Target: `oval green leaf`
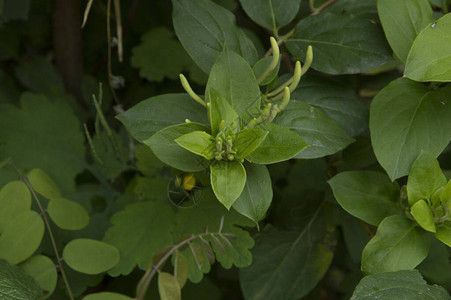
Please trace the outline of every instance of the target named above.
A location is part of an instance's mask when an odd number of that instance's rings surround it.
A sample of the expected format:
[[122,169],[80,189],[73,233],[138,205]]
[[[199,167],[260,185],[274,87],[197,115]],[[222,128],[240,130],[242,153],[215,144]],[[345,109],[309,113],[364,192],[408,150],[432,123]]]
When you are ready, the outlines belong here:
[[236,138],[233,145],[237,152],[235,156],[238,159],[243,159],[255,151],[262,143],[265,139],[269,132],[259,129],[245,129],[237,133]]
[[18,215],[25,211],[30,210],[31,206],[31,195],[29,190],[25,183],[21,181],[13,181],[5,185],[0,191],[0,233],[2,233],[8,224],[14,220]]
[[89,224],[90,217],[88,213],[81,205],[74,201],[69,200],[62,198],[55,198],[49,202],[47,209],[49,215],[53,222],[59,227],[66,230],[79,230],[83,228]]
[[436,231],[434,216],[431,210],[431,207],[423,200],[418,200],[411,208],[411,213],[414,218],[421,227],[426,230],[435,233]]
[[44,232],[44,223],[39,214],[34,211],[25,211],[20,214],[11,222],[6,226],[4,231],[0,237],[0,257],[6,260],[11,264],[17,264],[29,258],[36,250],[40,245]]
[[229,127],[234,121],[238,127],[240,123],[239,118],[237,113],[229,103],[217,90],[211,88],[207,89],[207,93],[209,100],[210,106],[209,111],[212,134],[215,135],[220,131],[220,124],[224,119],[225,127]]
[[109,292],[102,292],[100,293],[90,294],[82,298],[82,300],[133,300],[133,298],[121,294]]
[[429,25],[420,32],[413,44],[408,56],[404,72],[404,76],[416,81],[430,81],[447,82],[451,81],[451,58],[450,54],[451,50],[451,12],[440,18],[440,19]]
[[52,294],[56,287],[58,276],[56,269],[55,264],[49,257],[42,255],[35,255],[30,258],[20,265],[24,269],[26,273],[33,277],[45,293],[45,298]]
[[214,140],[212,136],[204,131],[193,131],[195,132],[188,133],[181,136],[174,140],[176,143],[187,150],[197,155],[203,156],[205,159],[210,160],[215,157],[216,148]]
[[271,179],[266,166],[255,164],[246,164],[245,168],[247,176],[246,184],[240,196],[233,205],[233,208],[241,214],[247,217],[253,221],[258,225],[258,222],[263,219],[272,201],[272,197],[273,195]]
[[451,247],[451,221],[445,221],[444,223],[438,226],[437,227],[436,237],[445,244],[449,247]]
[[158,276],[158,288],[161,300],[181,300],[181,290],[178,282],[176,278],[170,274],[165,272],[160,272]]
[[6,261],[0,258],[0,281],[1,285],[0,292],[0,299],[5,300],[33,300],[38,299],[42,292],[37,282],[21,268],[17,266],[12,266]]
[[86,274],[98,274],[107,271],[116,265],[119,261],[120,257],[119,250],[115,247],[109,244],[100,241],[89,239],[74,239],[66,245],[63,251],[63,257],[68,266],[77,271]]
[[228,209],[232,206],[234,202],[238,199],[244,188],[246,181],[246,172],[243,166],[240,162],[236,161],[229,162],[227,161],[218,161],[210,166],[210,172],[211,170],[210,179],[212,188],[218,200]]
[[29,172],[27,177],[34,190],[48,199],[52,199],[61,197],[61,192],[56,184],[43,170],[39,169],[34,169]]
[[188,263],[186,257],[178,252],[177,251],[175,255],[174,270],[174,276],[177,280],[179,284],[180,288],[183,288],[187,280],[188,276]]

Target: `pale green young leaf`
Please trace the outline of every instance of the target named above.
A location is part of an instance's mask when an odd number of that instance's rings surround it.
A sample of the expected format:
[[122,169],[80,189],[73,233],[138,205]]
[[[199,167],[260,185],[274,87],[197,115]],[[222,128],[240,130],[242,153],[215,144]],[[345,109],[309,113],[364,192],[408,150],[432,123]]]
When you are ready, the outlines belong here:
[[451,101],[447,100],[451,94],[451,87],[447,87],[431,90],[422,84],[414,82],[405,78],[399,78],[381,90],[373,100],[370,109],[370,125],[371,139],[376,157],[389,176],[393,180],[408,174],[413,162],[423,150],[437,157],[449,143],[451,136]]
[[[253,72],[254,72],[255,78],[260,78],[264,73],[271,63],[273,59],[273,57],[264,57],[255,63],[252,68]],[[280,68],[280,58],[275,68],[268,73],[263,79],[260,83],[261,86],[267,85],[271,83],[277,76]]]
[[54,223],[59,227],[66,230],[79,230],[85,227],[89,224],[90,218],[88,213],[85,208],[78,203],[74,201],[69,200],[62,198],[53,198],[49,203],[47,207],[48,214]]
[[181,289],[177,280],[174,276],[168,273],[164,272],[160,272],[158,275],[158,287],[160,298],[162,300],[181,300]]
[[119,262],[120,258],[119,250],[114,246],[97,240],[89,239],[74,239],[65,246],[63,252],[63,257],[68,266],[77,271],[86,274],[98,274],[106,271],[114,267]]
[[209,128],[203,125],[196,123],[186,123],[184,124],[172,125],[161,130],[156,133],[149,139],[143,142],[150,147],[157,158],[166,164],[177,169],[188,172],[194,172],[204,170],[208,165],[208,161],[201,157],[181,147],[174,141],[185,134],[197,131],[209,131]]
[[405,217],[397,215],[393,215],[384,219],[379,225],[376,234],[365,247],[362,253],[362,271],[367,274],[374,274],[404,270],[410,270],[414,268],[424,260],[428,253],[430,241],[429,237],[425,231],[417,226],[415,223]]
[[273,195],[271,179],[266,166],[255,164],[245,164],[246,173],[247,177],[246,184],[240,196],[233,205],[233,207],[236,211],[254,221],[256,224],[264,218],[268,209],[271,204]]
[[28,274],[34,278],[44,292],[47,297],[52,294],[56,287],[58,277],[57,270],[55,264],[49,257],[42,255],[35,255],[30,258],[21,264],[20,265],[25,271]]
[[350,15],[337,14],[326,12],[320,14],[304,18],[296,25],[294,34],[286,42],[286,46],[292,55],[304,62],[308,45],[313,46],[314,58],[312,64],[312,68],[319,71],[331,74],[355,74],[369,71],[391,60],[392,58],[391,52],[381,29],[377,23],[365,18],[358,17]]
[[239,116],[250,110],[254,110],[259,108],[261,103],[261,95],[258,83],[250,66],[243,58],[228,47],[225,47],[224,51],[214,64],[209,75],[206,91],[216,90],[220,95],[226,99]]
[[187,280],[188,276],[188,263],[186,257],[177,251],[175,255],[174,268],[174,276],[177,280],[179,284],[180,288],[183,288]]
[[388,177],[381,173],[373,171],[349,171],[340,173],[328,181],[336,199],[342,208],[352,215],[372,225],[377,226],[386,217],[397,214],[403,214],[403,210],[398,206],[396,202],[399,198],[399,187],[397,183],[392,183]]
[[233,145],[237,152],[235,156],[238,159],[244,159],[258,148],[262,143],[265,139],[269,132],[259,129],[245,129],[237,133],[236,138]]
[[411,209],[411,213],[417,223],[424,229],[430,232],[436,232],[436,228],[435,223],[434,216],[431,210],[431,207],[423,200],[419,200],[412,205]]
[[242,192],[244,188],[246,181],[246,172],[243,166],[240,162],[236,161],[218,161],[210,166],[210,179],[213,191],[218,200],[228,209],[232,206],[234,202],[238,199]]
[[309,146],[303,139],[301,136],[285,127],[270,123],[261,123],[257,128],[268,132],[265,138],[258,148],[245,158],[252,163],[265,164],[270,164],[284,161],[292,158]]
[[427,0],[399,0],[395,1],[387,0],[377,0],[377,7],[382,26],[388,41],[396,56],[404,63],[405,63],[413,42],[421,30],[433,21],[432,9]]
[[173,9],[172,13],[173,25],[178,38],[187,52],[205,73],[209,73],[212,66],[218,57],[223,51],[225,45],[235,52],[244,57],[249,64],[254,64],[257,59],[257,52],[252,42],[235,23],[235,16],[228,10],[208,0],[172,0]]
[[1,284],[0,293],[0,299],[9,299],[13,300],[30,299],[38,299],[42,292],[37,282],[21,268],[16,266],[12,266],[6,261],[0,258],[0,280]]
[[343,149],[354,141],[338,123],[326,115],[321,109],[298,100],[294,100],[274,119],[274,123],[290,129],[299,135],[309,146],[296,155],[296,158],[302,158],[307,159],[323,157],[337,152]]
[[193,153],[204,157],[205,159],[210,160],[215,157],[216,148],[214,140],[212,136],[204,131],[193,131],[195,132],[188,133],[181,136],[174,140],[176,143],[187,150]]
[[217,90],[211,88],[206,90],[209,98],[210,107],[209,110],[211,129],[213,135],[215,136],[220,130],[220,124],[223,119],[225,123],[224,126],[229,127],[234,121],[238,129],[240,124],[239,117],[237,113],[231,105]]
[[403,271],[390,272],[366,276],[359,282],[350,300],[359,300],[376,299],[393,300],[404,299],[421,300],[425,299],[436,300],[442,300],[449,299],[449,294],[443,287],[435,285],[428,285],[418,270],[401,270]]
[[29,190],[25,183],[21,181],[12,181],[5,185],[0,191],[0,233],[2,233],[9,223],[10,223],[20,214],[25,211],[30,210],[31,206],[31,195]]
[[413,44],[408,56],[404,72],[404,76],[416,81],[430,81],[447,82],[451,81],[451,58],[449,54],[451,50],[451,14],[449,13],[433,23],[425,27],[418,35]]
[[200,104],[195,101],[187,94],[165,94],[149,98],[140,102],[131,108],[116,117],[127,129],[132,136],[139,141],[143,142],[160,130],[169,126],[184,123],[187,118],[193,122],[204,124],[209,124],[206,111]]
[[90,294],[82,298],[82,300],[132,300],[133,298],[120,294],[116,293],[108,292],[100,292],[102,293],[98,293]]
[[39,169],[33,169],[28,173],[27,177],[34,190],[48,199],[52,199],[61,197],[61,192],[56,184],[43,170]]
[[445,221],[444,223],[438,226],[437,225],[437,230],[435,235],[437,239],[438,239],[449,247],[451,247],[451,221]]
[[24,211],[6,226],[0,238],[0,258],[7,260],[11,264],[17,264],[27,259],[36,251],[40,244],[44,233],[44,223],[39,214],[34,211]]
[[431,204],[432,196],[437,190],[446,185],[447,181],[443,173],[435,156],[426,152],[421,152],[420,154],[413,164],[407,182],[407,189],[408,201],[411,206],[419,200],[428,200]]
[[445,204],[446,205],[451,209],[451,181],[450,179],[442,191],[441,196],[440,194],[440,199],[441,203]]

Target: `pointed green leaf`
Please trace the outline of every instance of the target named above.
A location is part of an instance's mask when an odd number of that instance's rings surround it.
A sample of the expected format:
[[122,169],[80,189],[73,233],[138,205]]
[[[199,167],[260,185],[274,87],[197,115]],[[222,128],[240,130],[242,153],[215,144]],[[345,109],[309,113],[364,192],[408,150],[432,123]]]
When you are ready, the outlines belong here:
[[25,183],[21,181],[13,181],[5,185],[0,191],[0,233],[2,233],[8,224],[14,220],[19,214],[25,211],[30,210],[31,206],[31,195],[29,190]]
[[411,209],[411,213],[414,218],[421,227],[426,230],[432,232],[436,233],[436,228],[434,218],[434,216],[431,210],[431,207],[423,200],[419,200],[412,205]]
[[62,198],[55,198],[50,201],[47,208],[48,213],[53,222],[59,227],[66,230],[78,230],[86,227],[89,223],[90,218],[88,213],[83,206],[76,202]]
[[440,196],[440,200],[442,204],[447,205],[447,206],[451,211],[451,181],[450,179],[442,191],[441,195]]
[[362,253],[362,271],[367,274],[373,274],[403,270],[409,270],[414,268],[424,260],[428,253],[430,241],[429,237],[425,231],[417,226],[414,222],[402,216],[395,215],[386,218],[380,223],[376,234],[365,247]]
[[449,54],[451,50],[451,14],[449,13],[433,23],[425,27],[418,35],[413,44],[408,56],[404,72],[404,76],[416,81],[430,81],[447,82],[451,81],[451,58]]
[[102,292],[100,293],[90,294],[82,298],[82,300],[133,300],[133,298],[121,294],[109,292]]
[[196,123],[187,123],[183,124],[180,124],[167,127],[157,132],[149,139],[143,142],[150,147],[157,158],[166,164],[177,169],[188,172],[194,172],[204,170],[208,165],[208,161],[201,157],[179,146],[174,140],[185,134],[196,131],[209,131],[209,128],[203,125]]
[[56,287],[58,276],[55,264],[49,257],[42,255],[35,255],[30,258],[20,265],[25,271],[28,274],[34,278],[41,288],[46,293],[46,297],[52,294]]
[[237,133],[236,138],[233,145],[237,152],[235,156],[238,159],[244,159],[258,148],[262,143],[265,139],[269,132],[259,129],[245,129]]
[[39,169],[32,169],[28,174],[28,179],[34,190],[48,199],[52,199],[61,197],[61,192],[56,184],[43,170]]
[[181,254],[177,251],[175,255],[174,272],[174,276],[177,280],[179,284],[180,288],[183,288],[187,280],[188,276],[188,263],[185,256]]
[[437,226],[437,228],[436,237],[445,244],[449,247],[451,247],[451,221],[446,221],[441,225]]
[[246,157],[247,160],[253,163],[264,164],[270,164],[284,161],[294,157],[301,151],[309,146],[298,134],[284,127],[270,123],[263,123],[256,128],[267,131],[269,131],[265,139],[256,150]]
[[99,274],[108,270],[115,266],[119,262],[120,256],[117,248],[109,244],[99,241],[91,239],[74,239],[65,246],[63,252],[63,257],[68,266],[77,271],[86,274]]
[[394,52],[401,61],[405,63],[413,42],[420,31],[433,21],[432,9],[427,0],[399,0],[395,1],[389,0],[377,0],[377,9],[385,34],[390,45]]
[[161,300],[181,300],[181,289],[178,282],[176,278],[170,274],[165,272],[160,272],[158,275],[158,288]]
[[0,258],[0,299],[11,300],[31,300],[38,299],[42,292],[37,282],[21,268],[16,266],[12,266],[6,261]]
[[238,198],[241,194],[244,188],[246,180],[246,172],[243,166],[240,162],[236,161],[228,162],[230,161],[218,161],[210,166],[211,175],[210,176],[211,184],[216,197],[228,210]]
[[370,125],[371,139],[375,154],[379,162],[393,180],[408,174],[413,162],[423,150],[437,156],[445,149],[451,139],[451,101],[447,100],[451,94],[451,87],[445,87],[434,90],[430,90],[424,85],[405,78],[400,78],[393,81],[379,92],[373,100],[370,107]]
[[25,211],[20,214],[12,221],[8,224],[0,237],[0,258],[6,259],[11,264],[17,264],[29,258],[36,250],[40,245],[44,232],[44,223],[39,214],[34,211]]
[[174,140],[176,143],[187,150],[193,153],[204,157],[205,159],[210,160],[215,157],[216,148],[215,143],[213,137],[209,134],[203,131],[193,131],[195,132],[188,133],[181,136]]
[[411,206],[416,202],[423,199],[431,200],[434,193],[440,188],[446,185],[447,181],[443,173],[435,156],[426,152],[422,152],[420,154],[413,164],[408,178],[407,187],[408,201]]
[[396,214],[404,214],[403,210],[396,203],[399,197],[399,187],[397,183],[392,183],[388,177],[381,173],[373,171],[349,171],[342,172],[332,178],[329,182],[335,197],[342,208],[352,215],[372,225],[377,226],[386,217]]
[[261,102],[261,95],[259,86],[252,70],[248,63],[239,55],[227,47],[225,47],[224,51],[212,67],[207,84],[207,91],[213,89],[215,90],[226,99],[239,116],[243,116],[244,113],[250,110],[259,109]]
[[240,123],[238,115],[236,111],[232,107],[226,99],[216,90],[211,88],[212,89],[207,89],[208,93],[210,106],[209,110],[211,127],[212,132],[214,136],[219,132],[220,123],[224,120],[225,122],[225,126],[228,127],[230,126],[232,122],[235,122],[238,127]]
[[266,166],[254,164],[246,164],[245,166],[247,178],[245,187],[239,198],[233,203],[233,208],[241,214],[247,217],[256,223],[256,224],[265,217],[267,211],[272,201],[272,197],[273,195],[271,179]]

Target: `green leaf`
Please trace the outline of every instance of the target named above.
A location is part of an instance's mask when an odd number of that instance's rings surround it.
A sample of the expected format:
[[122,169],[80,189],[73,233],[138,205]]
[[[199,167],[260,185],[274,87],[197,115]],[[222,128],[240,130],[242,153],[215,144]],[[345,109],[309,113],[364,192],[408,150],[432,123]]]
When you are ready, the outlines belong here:
[[270,164],[284,161],[292,158],[309,146],[298,134],[284,127],[271,123],[263,123],[257,126],[260,129],[268,132],[268,133],[265,139],[256,150],[246,157],[247,160],[253,163],[264,164]]
[[311,105],[316,109],[322,110],[329,117],[337,122],[349,135],[353,137],[362,133],[367,129],[368,123],[368,107],[356,94],[353,90],[327,78],[309,75],[302,79],[297,89],[291,94],[291,98],[301,100]]
[[132,49],[131,64],[134,67],[140,69],[140,76],[150,81],[161,81],[166,77],[172,79],[177,79],[179,74],[184,70],[190,60],[180,43],[173,38],[173,33],[168,29],[163,27],[159,27],[150,30],[141,37],[141,44],[140,44]]
[[264,218],[269,207],[272,201],[273,193],[271,179],[266,166],[254,164],[245,164],[246,176],[247,177],[245,186],[239,198],[234,202],[233,207],[236,211],[252,220],[258,225],[258,222]]
[[331,74],[355,74],[369,71],[384,64],[392,59],[391,52],[380,27],[374,22],[365,18],[356,17],[352,15],[346,15],[323,12],[317,15],[304,18],[296,25],[294,35],[285,42],[289,52],[299,59],[304,60],[308,46],[312,45],[314,54],[314,58],[312,64],[312,68],[319,71]]
[[248,63],[243,58],[228,47],[225,47],[224,50],[212,67],[208,79],[206,91],[216,90],[219,94],[227,100],[238,115],[242,116],[246,111],[260,108],[261,96],[259,86],[252,70]]
[[7,104],[0,105],[1,116],[0,123],[0,157],[11,157],[18,168],[23,169],[39,168],[45,171],[63,191],[70,191],[74,189],[74,177],[83,171],[85,163],[85,154],[84,137],[81,130],[81,125],[67,102],[59,98],[52,102],[45,96],[24,92],[21,97],[21,108]]
[[219,92],[212,88],[209,89],[207,88],[210,106],[209,110],[210,118],[211,129],[214,136],[220,131],[220,124],[224,119],[225,123],[225,127],[229,127],[234,121],[238,127],[240,123],[239,121],[239,117],[237,113],[234,109],[229,103]]
[[186,257],[178,252],[177,251],[175,255],[174,270],[174,277],[176,278],[180,288],[183,288],[187,280],[188,276],[188,263]]
[[210,160],[214,158],[215,156],[216,149],[214,140],[212,136],[204,131],[193,131],[195,132],[188,133],[181,136],[174,140],[176,143],[187,150],[193,153],[204,157],[205,159]]
[[0,258],[0,298],[7,300],[32,300],[37,299],[41,294],[41,290],[37,282],[20,267],[12,266],[6,261]]
[[47,297],[52,294],[56,287],[58,276],[55,264],[49,257],[42,255],[35,255],[30,258],[20,265],[24,269],[26,273],[33,277],[39,285],[42,290],[45,291]]
[[404,72],[404,76],[416,81],[430,81],[447,82],[451,81],[451,58],[449,54],[451,50],[451,32],[450,28],[451,24],[451,14],[449,13],[422,30],[418,35],[413,44],[408,56]]
[[229,162],[227,161],[218,161],[210,166],[210,172],[211,170],[210,178],[213,191],[218,200],[228,209],[232,206],[234,202],[238,199],[244,188],[246,181],[246,172],[243,166],[240,162],[236,161]]
[[441,225],[437,226],[437,231],[435,235],[437,239],[438,239],[441,241],[449,247],[451,247],[451,221],[446,221]]
[[136,265],[143,270],[152,265],[152,256],[159,250],[165,246],[172,244],[171,228],[173,227],[174,212],[167,202],[141,202],[128,205],[125,209],[114,214],[111,219],[113,226],[108,229],[105,235],[104,241],[116,247],[120,251],[121,257],[119,263],[112,269],[109,272],[112,276],[127,275],[134,269]]
[[48,213],[53,222],[59,227],[66,230],[79,230],[87,226],[89,223],[90,218],[88,212],[78,203],[74,201],[69,200],[62,198],[55,198],[50,201],[47,208]]
[[430,5],[427,0],[400,0],[396,1],[384,0],[377,0],[377,6],[379,15],[385,34],[390,45],[394,52],[401,61],[405,63],[413,42],[416,37],[421,30],[433,21],[432,10]]
[[100,293],[90,294],[82,298],[82,300],[131,300],[134,299],[127,296],[121,294],[109,292],[102,292]]
[[325,9],[324,12],[330,12],[338,14],[348,15],[352,15],[366,18],[371,20],[378,21],[379,19],[377,11],[377,0],[367,0],[363,1],[359,0],[341,0],[337,1],[330,6]]
[[430,240],[426,232],[420,228],[412,221],[402,216],[395,215],[385,218],[380,224],[376,234],[370,241],[364,249],[362,253],[362,271],[367,274],[373,274],[403,270],[409,270],[414,268],[424,260],[428,253]]
[[208,74],[212,66],[226,45],[232,50],[245,58],[249,64],[253,65],[257,59],[257,52],[251,40],[235,25],[235,16],[230,12],[224,8],[208,0],[172,0],[173,9],[172,14],[174,28],[177,36],[185,49],[201,69]]
[[433,282],[437,284],[441,285],[448,289],[451,287],[451,262],[449,259],[448,246],[444,244],[438,239],[432,239],[431,245],[429,251],[427,258],[420,264],[417,268],[421,273],[429,282]]
[[12,181],[5,185],[0,191],[0,233],[2,233],[8,225],[10,223],[19,215],[23,212],[30,210],[31,206],[31,195],[29,190],[25,183],[21,181]]
[[252,250],[253,262],[251,266],[240,270],[240,281],[245,299],[252,300],[258,300],[297,299],[301,298],[313,289],[328,269],[333,257],[333,248],[328,245],[327,221],[322,200],[313,204],[307,209],[302,210],[300,216],[305,223],[294,231],[279,231],[273,228],[267,228],[257,236],[256,245]]
[[[450,179],[442,191],[440,198],[441,203],[445,204],[446,205],[447,203],[448,208],[450,208],[451,210],[451,181]],[[0,200],[1,198],[1,191],[0,193]],[[0,202],[1,204],[1,199]],[[1,221],[1,217],[0,219]]]
[[35,191],[49,199],[61,198],[61,192],[56,184],[43,170],[39,169],[32,169],[28,174],[27,178]]
[[289,0],[274,0],[270,1],[262,0],[240,0],[241,5],[246,13],[253,21],[271,31],[276,32],[282,27],[292,21],[298,13],[301,1],[297,0],[293,1]]
[[201,157],[179,146],[175,141],[179,137],[191,132],[200,131],[209,131],[209,128],[203,125],[196,123],[184,123],[186,124],[173,125],[160,130],[149,139],[143,142],[150,147],[157,158],[166,164],[177,169],[188,172],[194,172],[204,170],[208,165],[208,161]]
[[158,275],[158,288],[161,300],[181,300],[181,290],[178,282],[176,278],[170,274],[165,272],[160,272]]
[[[255,78],[258,78],[263,75],[263,74],[269,66],[271,64],[273,57],[264,57],[255,63],[252,68],[253,72],[254,72]],[[276,67],[266,75],[266,76],[260,83],[261,86],[267,85],[271,83],[277,76],[280,68],[280,59],[281,61],[280,57]]]
[[20,214],[6,226],[0,238],[0,258],[6,259],[11,264],[15,265],[27,259],[36,251],[40,244],[44,233],[44,223],[38,213],[34,211],[25,211]]
[[355,290],[350,300],[378,299],[393,300],[403,299],[420,300],[427,299],[436,300],[449,299],[449,294],[444,288],[436,285],[428,285],[418,270],[403,270],[401,271],[384,273],[367,276],[360,281]]
[[432,232],[436,233],[436,228],[434,218],[434,216],[431,210],[431,207],[423,200],[419,200],[412,205],[411,209],[411,213],[414,218],[421,227],[426,230]]
[[245,129],[237,133],[236,138],[234,142],[234,147],[238,153],[234,156],[238,159],[243,159],[254,152],[262,143],[266,138],[269,132],[259,129]]
[[446,87],[435,90],[430,90],[425,86],[405,78],[399,78],[381,90],[373,100],[370,109],[370,127],[372,143],[376,157],[389,176],[393,180],[408,174],[411,166],[422,150],[437,157],[449,143],[451,139],[451,102],[446,100],[451,94],[451,87]]
[[420,154],[413,164],[407,182],[407,189],[408,201],[411,206],[418,201],[423,199],[431,201],[432,195],[440,188],[446,185],[447,181],[443,173],[435,156],[425,152],[421,152]]
[[106,271],[117,265],[120,259],[119,251],[115,246],[99,241],[91,239],[74,239],[65,246],[63,252],[63,257],[65,261],[72,269],[85,274],[98,274]]
[[158,131],[172,125],[184,123],[186,119],[203,124],[209,124],[206,111],[200,104],[195,101],[187,94],[164,94],[147,99],[140,102],[125,112],[115,117],[120,120],[135,139],[142,142],[150,137]]
[[399,198],[399,187],[397,183],[392,183],[387,176],[381,173],[373,171],[349,171],[340,173],[328,181],[333,191],[335,197],[342,208],[352,215],[372,225],[377,226],[386,217],[397,214],[402,214],[403,212],[396,202]]

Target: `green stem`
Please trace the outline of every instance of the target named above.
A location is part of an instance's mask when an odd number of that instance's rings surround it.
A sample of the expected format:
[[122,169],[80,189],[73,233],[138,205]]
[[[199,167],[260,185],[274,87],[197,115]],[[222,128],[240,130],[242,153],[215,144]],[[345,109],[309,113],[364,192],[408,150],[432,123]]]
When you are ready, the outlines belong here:
[[448,2],[447,0],[443,0],[443,11],[445,14],[448,13],[448,5],[447,1]]

